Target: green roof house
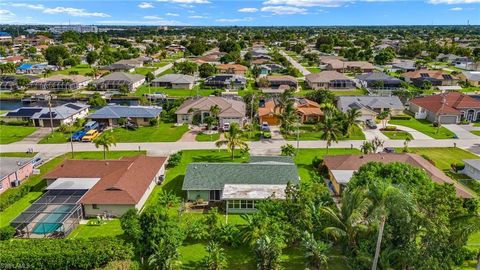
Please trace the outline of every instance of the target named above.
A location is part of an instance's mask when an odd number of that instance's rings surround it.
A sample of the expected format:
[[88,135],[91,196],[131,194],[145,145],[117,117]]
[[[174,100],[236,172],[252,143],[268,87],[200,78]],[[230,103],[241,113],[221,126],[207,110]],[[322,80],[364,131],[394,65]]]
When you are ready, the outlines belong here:
[[271,198],[281,199],[285,199],[285,190],[287,183],[296,184],[300,183],[297,168],[290,157],[268,157],[252,156],[249,163],[191,163],[187,168],[182,189],[187,191],[187,200],[194,201],[201,199],[205,201],[226,201],[226,205],[227,213],[242,213],[255,211],[255,202],[259,200],[263,200]]

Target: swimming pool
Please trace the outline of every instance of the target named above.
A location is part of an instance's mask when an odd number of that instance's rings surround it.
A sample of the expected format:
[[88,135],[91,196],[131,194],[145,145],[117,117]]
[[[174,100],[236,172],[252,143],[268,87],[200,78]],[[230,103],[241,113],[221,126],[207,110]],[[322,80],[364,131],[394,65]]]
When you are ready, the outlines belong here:
[[45,234],[54,232],[62,226],[61,222],[64,217],[70,213],[70,210],[76,205],[61,205],[50,213],[44,216],[35,226],[32,232],[36,234]]

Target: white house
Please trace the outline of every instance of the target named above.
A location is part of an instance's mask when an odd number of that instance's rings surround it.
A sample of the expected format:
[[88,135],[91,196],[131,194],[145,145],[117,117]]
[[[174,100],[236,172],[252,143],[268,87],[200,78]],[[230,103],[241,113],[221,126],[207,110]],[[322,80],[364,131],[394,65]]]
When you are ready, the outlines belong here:
[[480,180],[480,159],[467,159],[463,160],[465,165],[464,169],[460,172],[474,179],[479,180]]

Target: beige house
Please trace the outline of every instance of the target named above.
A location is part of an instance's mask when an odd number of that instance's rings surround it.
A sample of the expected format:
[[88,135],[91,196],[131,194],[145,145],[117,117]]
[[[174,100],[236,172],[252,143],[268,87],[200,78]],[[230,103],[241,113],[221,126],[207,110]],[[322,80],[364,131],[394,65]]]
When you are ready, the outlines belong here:
[[202,123],[206,117],[211,116],[211,112],[210,109],[215,106],[219,107],[220,111],[218,115],[219,123],[221,126],[227,123],[238,123],[241,127],[244,122],[246,113],[246,106],[244,102],[239,100],[220,97],[210,96],[208,97],[193,98],[185,101],[176,111],[177,119],[178,124],[188,123],[190,124],[195,122]]
[[319,73],[311,73],[305,76],[305,80],[307,84],[310,88],[315,90],[324,89],[356,89],[354,81],[347,77],[343,74],[339,72],[333,70],[331,71],[323,71]]

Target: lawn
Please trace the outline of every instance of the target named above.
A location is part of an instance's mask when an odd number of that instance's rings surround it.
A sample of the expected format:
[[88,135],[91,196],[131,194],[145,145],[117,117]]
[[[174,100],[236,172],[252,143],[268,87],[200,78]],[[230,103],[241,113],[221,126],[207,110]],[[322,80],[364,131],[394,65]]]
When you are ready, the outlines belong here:
[[150,72],[154,73],[152,72],[156,69],[152,67],[138,67],[140,68],[135,68],[135,71],[133,73],[137,74],[144,75],[148,74]]
[[321,69],[317,67],[309,67],[306,69],[312,73],[316,73],[321,72]]
[[80,238],[103,237],[117,237],[123,235],[123,231],[121,228],[119,219],[107,220],[105,224],[99,225],[81,224],[76,227],[67,238]]
[[[321,140],[321,132],[317,130],[315,125],[309,124],[305,124],[299,127],[299,139],[300,141],[311,140]],[[354,130],[353,134],[349,137],[342,137],[338,140],[364,140],[365,136],[361,128],[357,126]],[[296,130],[292,133],[288,135],[284,134],[283,133],[283,137],[287,140],[293,141],[297,140]]]
[[199,133],[195,138],[195,140],[200,142],[209,141],[215,141],[219,140],[220,136],[220,133],[216,133],[210,134]]
[[0,212],[0,228],[7,226],[8,226],[11,221],[17,217],[20,213],[26,209],[44,193],[40,191],[36,191],[34,192],[30,192],[15,203],[9,207],[7,208],[2,212]]
[[[437,128],[433,126],[433,124],[426,120],[422,119],[416,119],[412,118],[408,120],[390,120],[388,123],[391,125],[399,125],[408,127],[412,128],[429,136],[435,139],[449,139],[454,138],[455,134],[449,130],[444,127],[440,127],[437,133]],[[398,128],[401,129],[401,127]]]
[[472,124],[474,125],[472,126],[476,127],[480,127],[480,122],[476,122]]
[[[170,97],[183,97],[198,96],[196,95],[203,96],[208,96],[213,95],[216,89],[200,89],[199,86],[196,86],[192,89],[174,89],[162,87],[149,87],[146,85],[142,85],[132,94],[135,96],[142,96],[145,94],[163,93]],[[220,91],[224,91],[221,88]]]
[[[450,147],[450,148],[444,147],[446,148],[409,148],[409,151],[416,154],[428,156],[432,160],[434,161],[436,167],[444,171],[449,170],[452,163],[458,163],[463,164],[462,159],[478,159],[478,156],[463,149]],[[401,151],[401,149],[398,150]]]
[[32,153],[20,152],[10,152],[6,153],[0,153],[0,157],[19,157],[24,158],[33,157],[38,153],[34,152]]
[[35,132],[36,128],[34,127],[26,126],[10,125],[6,125],[0,124],[0,144],[7,144],[15,142],[20,141],[27,136]]
[[76,66],[62,70],[52,72],[50,76],[53,75],[59,74],[68,75],[71,71],[75,71],[78,72],[78,75],[84,75],[84,77],[87,73],[91,73],[92,72],[92,68],[87,64],[81,64]]
[[162,62],[153,62],[152,61],[151,66],[158,68],[162,67],[170,63],[171,62],[160,61]]
[[65,143],[70,141],[70,133],[66,133],[55,131],[54,132],[49,134],[41,139],[38,143],[41,144],[52,144]]
[[408,138],[411,139],[413,139],[412,135],[410,133],[403,131],[381,131],[382,133],[390,139],[395,140],[404,140]]
[[475,130],[473,131],[470,132],[475,135],[480,136],[480,130]]
[[366,93],[364,90],[360,89],[355,89],[353,90],[332,90],[333,93],[337,96],[358,96],[365,95]]
[[123,128],[117,128],[113,129],[113,134],[115,137],[117,142],[173,142],[177,141],[181,138],[184,133],[188,131],[188,125],[176,126],[172,123],[161,123],[157,126],[150,126],[140,127],[135,130],[130,130]]

